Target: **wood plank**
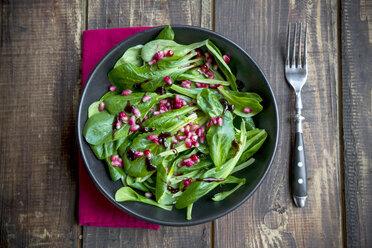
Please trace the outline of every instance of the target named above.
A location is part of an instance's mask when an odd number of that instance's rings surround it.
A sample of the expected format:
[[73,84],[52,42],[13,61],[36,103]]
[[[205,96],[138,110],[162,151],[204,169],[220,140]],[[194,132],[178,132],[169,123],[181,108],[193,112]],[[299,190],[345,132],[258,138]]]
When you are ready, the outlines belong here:
[[[126,27],[135,26],[153,26],[169,24],[185,24],[212,28],[211,17],[211,0],[169,1],[132,1],[88,1],[88,18],[87,29],[108,28]],[[83,246],[86,247],[178,247],[210,247],[212,238],[211,229],[211,223],[206,223],[201,225],[189,227],[182,227],[178,228],[161,226],[158,231],[137,229],[114,228],[83,227]]]
[[[280,116],[280,127],[281,137],[275,161],[266,179],[254,196],[234,212],[220,219],[215,222],[215,247],[339,247],[343,246],[342,224],[340,163],[338,85],[338,68],[337,19],[338,5],[336,0],[318,1],[248,1],[230,2],[217,0],[215,6],[215,30],[234,40],[249,52],[261,66],[267,75],[276,94]],[[306,119],[304,125],[305,148],[307,155],[309,195],[306,207],[302,209],[294,207],[289,186],[289,166],[294,127],[290,125],[294,112],[294,95],[284,77],[284,57],[288,22],[305,21],[309,24],[309,76],[303,91],[304,115]]]
[[370,80],[372,76],[372,67],[371,63],[372,51],[372,5],[370,1],[349,1],[345,0],[341,2],[342,28],[342,93],[343,115],[344,162],[344,172],[346,215],[346,235],[347,247],[372,247],[372,180],[371,176],[372,170],[372,135],[371,130],[372,125],[371,116],[372,105],[371,101],[372,91]]
[[0,79],[0,150],[0,247],[78,247],[80,229],[77,224],[75,215],[77,166],[77,147],[75,143],[75,115],[77,107],[79,86],[80,42],[82,15],[82,7],[79,0],[51,1],[2,1],[1,10]]

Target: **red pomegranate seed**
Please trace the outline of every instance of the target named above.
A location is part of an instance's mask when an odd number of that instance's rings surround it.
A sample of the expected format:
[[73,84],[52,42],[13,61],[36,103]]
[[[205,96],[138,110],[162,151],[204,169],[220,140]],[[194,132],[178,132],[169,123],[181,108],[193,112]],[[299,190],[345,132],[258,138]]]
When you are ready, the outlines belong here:
[[217,87],[217,85],[215,84],[211,84],[210,87],[212,89],[216,89]]
[[183,162],[187,165],[186,166],[190,167],[195,164],[189,157],[187,160],[186,158]]
[[201,88],[201,86],[202,84],[197,82],[196,84],[195,82],[195,84],[197,88]]
[[172,83],[172,81],[170,77],[169,76],[165,76],[167,77],[164,77],[164,81],[169,85],[173,84]]
[[204,143],[205,138],[206,136],[204,134],[200,136],[199,139],[200,143]]
[[116,127],[116,130],[120,129],[122,124],[121,121],[117,121],[116,124],[115,129]]
[[134,125],[136,120],[136,117],[133,115],[132,115],[129,120],[128,124],[130,125]]
[[194,153],[191,157],[192,161],[197,162],[199,162],[199,157],[195,154]]
[[187,138],[185,140],[185,144],[187,148],[191,148],[192,147],[192,143],[191,139]]
[[206,59],[206,64],[211,65],[213,61],[212,57],[211,56],[207,58]]
[[195,51],[197,52],[196,57],[196,58],[200,58],[202,55],[201,51],[199,49]]
[[147,63],[151,66],[153,65],[156,64],[156,60],[155,59]]
[[116,91],[116,86],[112,85],[109,87],[109,91],[113,92]]
[[183,179],[184,189],[190,186],[193,182],[192,178],[185,178]]
[[194,135],[190,138],[193,143],[197,141],[198,137],[199,136]]
[[202,129],[200,128],[195,131],[197,132],[195,132],[198,137],[200,137],[203,133],[202,134]]
[[147,114],[142,120],[142,122],[146,121],[148,118]]
[[210,119],[212,122],[214,126],[215,124],[216,126],[217,122],[216,118],[211,117]]
[[203,72],[208,72],[209,70],[209,66],[207,64],[203,64],[202,66],[201,64],[201,70],[202,68]]
[[179,165],[179,167],[185,166],[186,165],[185,162],[181,162]]
[[217,87],[221,87],[224,88],[224,85],[220,84],[218,84]]
[[164,55],[164,52],[162,51],[160,51],[156,53],[153,58],[155,59],[153,60],[159,60],[163,59]]
[[177,136],[177,138],[176,136],[177,140],[181,141],[186,139],[186,136]]
[[206,74],[207,74],[209,79],[214,79],[215,77],[213,73],[211,72],[206,72]]
[[227,65],[230,61],[231,57],[225,54],[224,56],[223,54],[223,58]]
[[199,125],[195,124],[196,125],[191,125],[190,127],[190,131],[194,131],[198,129],[199,127]]
[[153,114],[153,116],[156,116],[160,114],[160,112],[159,111],[155,111]]
[[122,161],[114,160],[116,161],[111,161],[111,165],[115,167],[123,167],[123,162]]
[[144,154],[147,158],[151,158],[152,156],[152,152],[151,154],[150,150],[146,150],[145,149]]
[[207,125],[208,128],[212,126],[213,126],[213,122],[214,121],[210,120]]
[[148,95],[146,95],[142,98],[142,102],[146,102],[150,100],[152,97]]
[[176,137],[172,137],[172,140],[171,141],[173,144],[177,144],[179,142]]
[[134,151],[134,155],[138,158],[139,157],[141,157],[145,154],[143,152],[139,151]]
[[110,161],[115,161],[119,159],[119,156],[117,155],[111,155],[110,159],[112,160]]
[[199,147],[200,145],[198,141],[196,141],[192,143],[195,147]]
[[141,115],[141,114],[138,108],[133,107],[132,112],[136,117],[140,117]]
[[98,107],[99,112],[100,112],[104,111],[105,107],[105,106],[104,102],[101,102]]
[[220,116],[219,115],[216,119],[218,125],[221,126],[223,125],[223,118]]
[[147,138],[147,140],[153,140],[151,141],[158,140],[158,135],[148,135]]
[[244,108],[243,111],[248,114],[251,113],[252,113],[252,109],[248,108]]
[[120,118],[123,123],[127,123],[129,118],[128,117],[124,112],[120,112],[119,115]]
[[132,132],[135,132],[139,129],[139,125],[133,125],[130,127],[130,131]]
[[174,51],[172,50],[168,50],[166,54],[167,57],[172,57],[174,55]]
[[123,90],[122,93],[122,95],[129,95],[133,92],[131,90],[127,89],[128,90]]

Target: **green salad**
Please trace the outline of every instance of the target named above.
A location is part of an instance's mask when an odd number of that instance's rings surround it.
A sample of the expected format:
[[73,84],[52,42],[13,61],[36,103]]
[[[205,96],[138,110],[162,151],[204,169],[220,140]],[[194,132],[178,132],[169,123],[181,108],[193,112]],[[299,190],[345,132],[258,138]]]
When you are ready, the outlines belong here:
[[88,108],[88,119],[84,128],[83,135],[98,158],[106,161],[110,175],[113,181],[121,180],[123,185],[115,194],[116,202],[137,201],[156,206],[166,210],[187,208],[187,219],[190,220],[193,204],[199,199],[218,186],[226,184],[236,184],[233,189],[216,193],[211,200],[222,201],[245,183],[245,178],[239,178],[237,173],[255,162],[252,156],[259,150],[267,136],[266,131],[255,127],[252,117],[262,111],[261,96],[252,92],[239,92],[237,81],[228,64],[232,58],[223,54],[209,39],[188,45],[179,44],[174,41],[174,33],[171,27],[167,25],[155,39],[143,45],[139,45],[129,48],[116,63],[108,75],[111,85],[108,92]]

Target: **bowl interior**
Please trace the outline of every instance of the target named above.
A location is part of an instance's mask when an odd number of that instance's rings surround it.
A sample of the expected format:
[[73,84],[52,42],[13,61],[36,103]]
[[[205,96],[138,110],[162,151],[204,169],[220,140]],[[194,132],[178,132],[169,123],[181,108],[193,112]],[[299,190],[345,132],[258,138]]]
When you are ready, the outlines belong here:
[[120,181],[112,182],[110,178],[104,162],[97,159],[82,135],[83,128],[87,119],[87,111],[90,104],[98,99],[106,92],[110,84],[107,74],[121,55],[129,48],[138,44],[143,44],[155,38],[163,27],[149,29],[136,34],[121,42],[108,53],[97,65],[88,79],[81,96],[77,119],[77,130],[78,140],[82,156],[87,169],[95,184],[108,199],[121,209],[134,216],[150,222],[165,225],[194,225],[213,220],[226,214],[239,206],[250,197],[262,181],[270,167],[276,149],[278,138],[278,116],[275,98],[269,83],[261,69],[246,52],[233,42],[214,32],[196,27],[186,26],[172,26],[175,33],[175,41],[183,44],[187,44],[208,39],[218,46],[222,53],[227,52],[233,58],[230,63],[230,67],[237,78],[245,83],[244,91],[253,91],[259,94],[263,99],[263,111],[254,118],[257,127],[265,129],[268,133],[268,137],[261,149],[254,157],[256,160],[254,164],[239,173],[239,177],[243,177],[247,179],[245,184],[236,192],[220,202],[215,202],[210,199],[216,192],[228,189],[228,185],[214,190],[196,202],[193,207],[192,220],[186,221],[186,209],[168,211],[152,206],[137,202],[129,202],[119,203],[115,202],[114,197],[116,190],[122,186]]

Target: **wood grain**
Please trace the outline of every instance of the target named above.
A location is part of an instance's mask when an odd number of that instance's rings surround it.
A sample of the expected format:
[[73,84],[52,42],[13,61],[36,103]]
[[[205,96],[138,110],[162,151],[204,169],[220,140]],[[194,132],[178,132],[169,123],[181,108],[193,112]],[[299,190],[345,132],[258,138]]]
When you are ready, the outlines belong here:
[[[184,24],[212,28],[211,15],[211,1],[199,1],[195,0],[187,1],[140,1],[132,0],[130,1],[88,1],[87,24],[87,29],[128,27],[135,26],[155,26],[169,24]],[[189,227],[180,227],[178,228],[161,226],[158,231],[137,229],[116,229],[93,227],[83,227],[83,247],[171,247],[210,247],[212,238],[211,229],[211,223],[206,223],[201,225]]]
[[0,81],[0,162],[0,247],[73,247],[78,245],[79,230],[74,213],[76,204],[77,150],[75,143],[75,115],[78,99],[79,80],[81,19],[82,7],[79,0],[59,1],[2,1],[1,6]]
[[344,167],[345,175],[344,179],[345,187],[346,221],[346,235],[348,247],[372,247],[372,161],[372,134],[371,106],[372,89],[370,81],[372,76],[372,67],[371,63],[372,51],[372,6],[370,2],[366,1],[348,1],[344,0],[342,3],[342,59],[342,89],[343,111]]
[[[215,222],[215,247],[339,247],[343,245],[342,231],[341,190],[339,142],[338,68],[337,17],[338,6],[336,0],[320,1],[238,1],[230,2],[217,0],[215,4],[215,29],[235,41],[249,52],[262,67],[268,77],[275,92],[280,114],[280,127],[281,137],[275,161],[269,174],[257,192],[242,207]],[[307,155],[309,196],[306,207],[302,209],[296,208],[293,204],[289,186],[289,166],[294,127],[291,120],[294,114],[294,94],[284,79],[284,57],[288,22],[305,21],[309,24],[309,57],[308,62],[310,74],[303,90],[304,115],[306,119],[304,125],[305,150]]]

